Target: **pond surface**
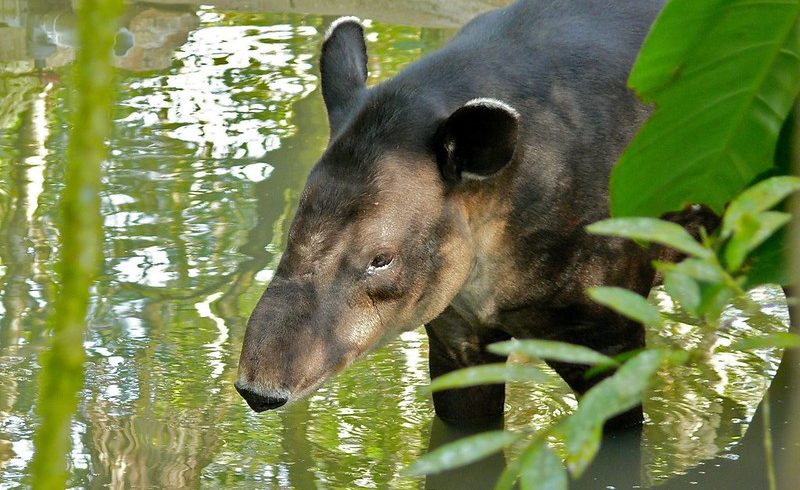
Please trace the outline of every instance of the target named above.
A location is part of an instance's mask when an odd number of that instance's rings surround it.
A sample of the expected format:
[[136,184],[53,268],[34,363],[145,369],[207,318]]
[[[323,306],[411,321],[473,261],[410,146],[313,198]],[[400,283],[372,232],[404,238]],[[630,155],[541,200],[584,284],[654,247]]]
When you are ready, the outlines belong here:
[[[126,10],[116,49],[119,78],[111,156],[104,166],[102,201],[105,240],[103,272],[93,291],[86,339],[86,381],[72,431],[70,487],[231,488],[481,488],[492,483],[504,465],[500,456],[459,472],[426,480],[401,476],[399,471],[427,450],[460,434],[434,419],[431,401],[416,390],[427,382],[427,344],[423,330],[411,332],[359,362],[301,404],[257,416],[232,389],[247,316],[272,277],[305,176],[326,144],[327,126],[315,68],[321,35],[339,13],[372,15],[363,2],[260,2],[249,2],[246,9],[229,0],[216,6],[132,4]],[[56,289],[54,265],[58,258],[58,210],[68,129],[74,25],[70,2],[0,2],[0,489],[26,487],[33,448],[39,356],[48,343],[47,320]],[[649,422],[627,443],[623,435],[608,441],[596,470],[579,485],[588,488],[631,488],[665,482],[678,475],[738,458],[737,447],[778,365],[780,352],[765,350],[750,354],[718,354],[706,369],[676,368],[661,375],[645,406]],[[442,45],[454,32],[453,27],[494,2],[464,1],[444,9],[424,0],[392,7],[382,19],[366,20],[371,84],[390,76],[410,62]],[[543,427],[576,407],[576,400],[556,376],[547,384],[508,387],[506,428]],[[650,343],[690,347],[699,340],[687,326],[676,321],[663,331],[650,333]],[[721,345],[764,327],[732,306]],[[784,297],[778,289],[763,288],[752,293],[766,309],[788,323]],[[668,301],[656,292],[654,301]]]

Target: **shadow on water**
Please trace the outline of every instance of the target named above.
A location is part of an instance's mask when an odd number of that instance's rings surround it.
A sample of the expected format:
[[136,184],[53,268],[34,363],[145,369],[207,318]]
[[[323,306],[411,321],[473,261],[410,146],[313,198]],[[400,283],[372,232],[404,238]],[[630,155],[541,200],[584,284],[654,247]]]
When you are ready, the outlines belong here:
[[[384,2],[293,0],[219,0],[207,2],[129,2],[118,35],[115,62],[120,69],[114,131],[101,194],[105,225],[105,267],[93,293],[85,346],[88,356],[82,402],[72,428],[69,484],[78,487],[370,488],[490,488],[512,454],[495,455],[469,467],[424,479],[406,479],[398,473],[422,453],[478,430],[453,429],[434,417],[429,399],[416,389],[427,382],[427,342],[421,330],[409,333],[355,365],[305,401],[275,413],[253,415],[231,388],[247,317],[275,269],[306,174],[327,143],[327,125],[315,69],[320,36],[337,14],[355,14],[367,18],[371,84],[384,79],[421,55],[444,44],[458,24],[504,0]],[[58,198],[61,188],[74,40],[72,1],[0,1],[0,372],[0,489],[24,486],[32,448],[38,355],[46,340],[44,326],[53,292],[53,264],[58,254]],[[574,488],[629,488],[658,484],[681,489],[695,481],[714,489],[715,482],[763,483],[763,423],[757,407],[781,353],[767,350],[755,356],[719,358],[709,369],[665,372],[645,406],[651,421],[641,430],[607,436],[597,460]],[[505,428],[544,427],[576,408],[575,398],[555,375],[548,383],[509,387]],[[787,420],[784,362],[771,388],[773,436],[777,453],[793,439],[778,428]],[[678,321],[663,332],[651,332],[650,344],[665,342],[689,346],[695,341]],[[755,328],[733,308],[728,341]],[[786,312],[779,294],[768,289],[757,299],[780,316]]]
[[[506,466],[505,457],[501,452],[487,457],[476,463],[460,468],[428,476],[425,482],[425,488],[433,490],[463,490],[467,488],[492,488]],[[503,429],[503,421],[499,419],[489,424],[471,427],[457,427],[449,425],[434,415],[431,427],[427,453],[451,442],[486,431]]]

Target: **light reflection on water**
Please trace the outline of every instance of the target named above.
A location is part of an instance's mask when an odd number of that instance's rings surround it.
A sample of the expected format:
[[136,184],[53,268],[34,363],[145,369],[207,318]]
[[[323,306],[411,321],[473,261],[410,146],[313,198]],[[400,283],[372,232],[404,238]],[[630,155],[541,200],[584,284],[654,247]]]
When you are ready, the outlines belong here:
[[[93,291],[87,348],[86,384],[80,409],[72,428],[71,485],[77,487],[194,487],[252,488],[255,481],[266,487],[325,488],[419,488],[423,480],[400,477],[399,470],[419,456],[444,429],[433,421],[432,403],[416,389],[427,383],[427,342],[421,329],[407,334],[358,363],[303,402],[275,413],[252,414],[232,388],[246,318],[272,275],[290,217],[306,173],[326,143],[327,129],[315,70],[319,38],[333,18],[272,13],[247,13],[204,7],[158,8],[131,4],[124,22],[137,41],[116,63],[122,67],[111,156],[105,165],[102,199],[105,236],[105,270]],[[0,489],[24,484],[32,451],[38,355],[46,340],[45,321],[54,291],[53,265],[57,256],[57,208],[65,149],[69,61],[74,57],[68,22],[45,24],[53,42],[14,59],[0,51],[0,372]],[[753,354],[719,354],[707,368],[676,368],[662,374],[645,407],[649,420],[643,433],[642,482],[659,482],[720,454],[732,455],[776,367],[778,353],[767,349]],[[368,22],[371,82],[382,79],[447,40],[451,30]],[[575,408],[576,400],[555,375],[547,384],[509,386],[505,427],[544,427]],[[53,12],[34,2],[18,12],[0,3],[1,36],[19,36],[19,29],[40,29],[49,18],[69,19],[69,11]],[[650,334],[650,344],[669,343],[687,347],[698,341],[683,324],[673,322],[664,331]],[[720,345],[752,332],[755,324],[733,307],[728,331],[719,338]],[[753,296],[786,322],[785,304],[777,289],[761,289]]]

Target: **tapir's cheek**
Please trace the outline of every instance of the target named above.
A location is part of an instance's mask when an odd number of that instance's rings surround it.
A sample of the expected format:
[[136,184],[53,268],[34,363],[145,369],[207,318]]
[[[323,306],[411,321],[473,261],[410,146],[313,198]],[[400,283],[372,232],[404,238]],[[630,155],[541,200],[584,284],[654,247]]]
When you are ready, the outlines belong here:
[[367,294],[352,298],[349,302],[349,307],[338,315],[334,326],[331,330],[334,337],[328,340],[333,344],[337,345],[342,357],[336,361],[337,364],[342,363],[347,364],[353,359],[371,348],[383,335],[382,325],[374,302]]
[[408,296],[409,283],[413,275],[413,270],[406,270],[402,259],[396,258],[391,267],[383,271],[377,272],[368,276],[366,281],[367,293],[373,301],[380,302],[399,300]]
[[424,322],[430,321],[441,313],[453,299],[467,279],[471,270],[472,260],[472,253],[469,240],[465,239],[456,229],[452,229],[439,244],[439,249],[436,257],[431,260],[430,271],[425,280],[422,296],[418,301],[424,308],[420,313],[423,317]]

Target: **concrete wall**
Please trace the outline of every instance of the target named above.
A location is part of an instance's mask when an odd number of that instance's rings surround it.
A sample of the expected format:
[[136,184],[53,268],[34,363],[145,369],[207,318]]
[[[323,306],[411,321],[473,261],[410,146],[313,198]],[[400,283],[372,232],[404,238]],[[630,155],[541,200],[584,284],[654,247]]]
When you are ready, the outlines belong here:
[[475,16],[482,12],[508,4],[511,0],[325,0],[208,0],[200,2],[193,0],[147,0],[152,4],[166,4],[211,5],[222,10],[298,13],[336,16],[351,15],[373,19],[381,22],[426,27],[459,27]]

